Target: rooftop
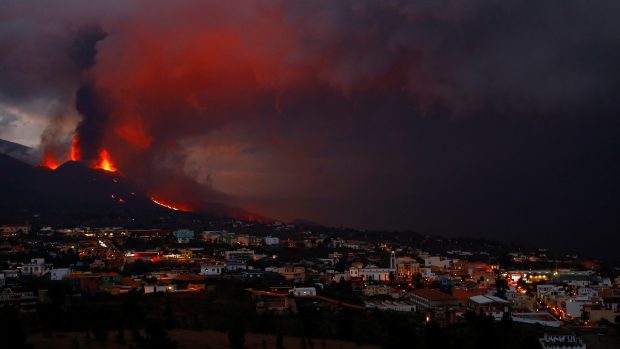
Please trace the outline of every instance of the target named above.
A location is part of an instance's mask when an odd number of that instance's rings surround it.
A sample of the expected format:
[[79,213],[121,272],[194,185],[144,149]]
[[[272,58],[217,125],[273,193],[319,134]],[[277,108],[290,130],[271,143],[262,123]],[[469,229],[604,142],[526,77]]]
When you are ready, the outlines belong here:
[[432,301],[451,300],[457,300],[456,298],[450,295],[435,289],[425,288],[421,289],[413,290],[410,292],[420,297],[425,298]]
[[492,296],[480,295],[476,295],[478,296],[473,296],[469,298],[472,301],[479,304],[487,304],[494,303],[509,304],[510,302],[504,299],[498,297]]

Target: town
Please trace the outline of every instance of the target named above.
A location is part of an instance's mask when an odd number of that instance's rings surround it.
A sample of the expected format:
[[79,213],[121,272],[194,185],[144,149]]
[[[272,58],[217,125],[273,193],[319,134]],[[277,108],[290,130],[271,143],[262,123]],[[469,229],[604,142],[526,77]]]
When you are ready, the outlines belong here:
[[[20,338],[43,348],[55,332],[80,333],[71,338],[73,347],[110,344],[149,347],[149,338],[167,338],[171,348],[184,341],[172,329],[215,330],[228,334],[229,346],[243,348],[246,331],[273,335],[275,340],[262,339],[261,346],[282,348],[284,339],[297,338],[290,346],[305,348],[317,341],[340,340],[392,349],[411,342],[420,346],[455,347],[455,341],[464,340],[457,347],[483,347],[492,343],[489,339],[509,341],[503,347],[581,348],[614,347],[619,344],[617,327],[620,320],[620,270],[609,263],[542,249],[529,249],[481,240],[449,239],[412,233],[370,232],[279,223],[262,223],[222,219],[191,222],[192,229],[51,226],[16,223],[1,225],[0,262],[0,306],[3,312],[14,311],[3,315],[4,322],[14,319],[35,335]],[[145,325],[159,322],[163,325],[157,333],[141,332]],[[474,325],[473,335],[464,329]],[[451,332],[450,342],[442,334]],[[133,336],[125,338],[125,330]]]

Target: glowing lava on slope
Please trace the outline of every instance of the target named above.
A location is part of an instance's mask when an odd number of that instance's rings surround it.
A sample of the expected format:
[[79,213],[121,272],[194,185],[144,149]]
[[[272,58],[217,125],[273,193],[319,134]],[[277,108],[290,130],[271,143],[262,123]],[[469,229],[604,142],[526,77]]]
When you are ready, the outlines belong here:
[[164,203],[161,199],[157,199],[152,195],[148,197],[152,200],[151,201],[160,206],[167,208],[171,210],[178,211],[186,211],[186,210],[175,206],[169,203],[165,202]]
[[[110,172],[116,172],[119,170],[112,161],[110,154],[106,149],[102,149],[99,151],[98,158],[96,159],[85,161],[82,156],[79,146],[78,136],[74,136],[69,154],[69,161],[78,161],[88,165],[88,167],[95,169],[99,169]],[[148,195],[149,199],[154,203],[158,205],[174,211],[181,211],[188,212],[190,209],[163,200],[152,195]],[[41,166],[54,170],[60,166],[61,162],[57,160],[52,152],[46,152],[41,162]],[[118,198],[114,193],[110,197],[115,201],[117,201],[122,204],[126,204],[125,198]],[[131,192],[131,196],[135,196],[136,192]],[[112,182],[117,183],[117,179],[114,178]]]

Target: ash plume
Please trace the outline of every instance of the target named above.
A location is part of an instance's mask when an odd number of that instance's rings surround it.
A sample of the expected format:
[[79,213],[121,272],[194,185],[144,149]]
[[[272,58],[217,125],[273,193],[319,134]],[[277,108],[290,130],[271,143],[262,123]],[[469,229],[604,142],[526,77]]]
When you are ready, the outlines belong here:
[[[80,85],[75,93],[75,109],[80,115],[82,119],[73,132],[77,140],[77,147],[82,159],[88,160],[96,158],[101,144],[102,135],[105,131],[105,124],[107,117],[106,108],[100,101],[91,78],[88,73],[88,69],[94,65],[96,54],[96,44],[107,36],[98,25],[85,25],[71,33],[72,41],[70,46],[66,49],[65,53],[69,63],[71,64],[73,77]],[[68,105],[57,106],[57,110],[50,119],[48,125],[41,135],[41,145],[43,162],[52,162],[56,164],[67,158],[69,144],[67,131],[68,125],[72,120]]]
[[76,37],[74,43],[68,52],[73,61],[81,72],[81,83],[79,88],[76,93],[75,102],[76,109],[83,118],[77,126],[75,135],[80,159],[85,160],[92,160],[97,158],[101,149],[103,136],[107,129],[108,110],[102,98],[101,94],[97,89],[94,81],[88,70],[94,65],[97,52],[96,46],[98,42],[105,39],[106,34],[99,26],[89,28],[85,28],[80,31]]
[[87,82],[80,86],[76,94],[76,109],[83,117],[76,129],[76,143],[80,160],[96,160],[101,150],[103,137],[107,129],[108,115],[107,106],[101,100],[101,95],[92,83]]

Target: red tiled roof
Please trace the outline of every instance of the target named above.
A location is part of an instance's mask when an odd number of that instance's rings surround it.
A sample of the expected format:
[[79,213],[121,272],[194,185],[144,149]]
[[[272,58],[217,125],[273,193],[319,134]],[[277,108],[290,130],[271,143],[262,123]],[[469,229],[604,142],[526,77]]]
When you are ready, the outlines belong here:
[[450,295],[435,289],[425,288],[421,289],[418,289],[410,291],[416,295],[423,298],[433,301],[452,300],[456,300],[456,298]]

